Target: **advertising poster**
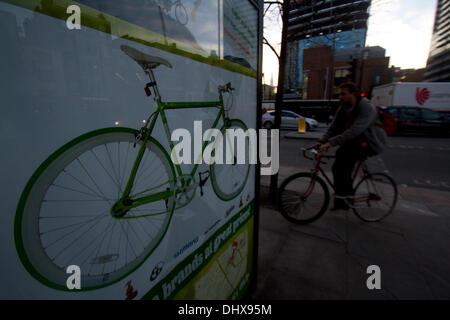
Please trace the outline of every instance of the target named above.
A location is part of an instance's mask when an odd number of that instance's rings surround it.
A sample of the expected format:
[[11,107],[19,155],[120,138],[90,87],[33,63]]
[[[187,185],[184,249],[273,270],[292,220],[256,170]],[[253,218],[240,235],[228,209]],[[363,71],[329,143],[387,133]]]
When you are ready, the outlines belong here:
[[249,161],[255,151],[246,137],[243,160],[238,152],[238,138],[228,135],[227,129],[245,132],[256,127],[259,50],[258,9],[252,1],[232,0],[120,0],[0,0],[0,71],[1,113],[0,138],[3,148],[0,167],[3,186],[1,196],[0,236],[2,299],[241,299],[254,276],[255,230],[255,164]]

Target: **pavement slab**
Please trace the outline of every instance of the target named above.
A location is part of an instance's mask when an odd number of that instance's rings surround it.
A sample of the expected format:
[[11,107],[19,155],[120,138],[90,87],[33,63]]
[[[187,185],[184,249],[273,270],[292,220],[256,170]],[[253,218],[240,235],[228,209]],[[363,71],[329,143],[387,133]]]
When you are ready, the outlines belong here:
[[[399,198],[395,211],[382,222],[374,223],[363,222],[350,211],[326,212],[319,220],[307,225],[296,225],[285,220],[277,210],[276,205],[268,193],[268,184],[261,186],[260,227],[259,237],[258,286],[252,298],[282,300],[290,299],[299,300],[348,299],[352,300],[439,299],[450,299],[450,202],[450,193],[427,189],[403,187],[399,188]],[[369,290],[366,283],[368,278],[367,266],[378,265],[381,271],[381,290]],[[294,170],[290,168],[280,168],[280,177],[285,177]]]

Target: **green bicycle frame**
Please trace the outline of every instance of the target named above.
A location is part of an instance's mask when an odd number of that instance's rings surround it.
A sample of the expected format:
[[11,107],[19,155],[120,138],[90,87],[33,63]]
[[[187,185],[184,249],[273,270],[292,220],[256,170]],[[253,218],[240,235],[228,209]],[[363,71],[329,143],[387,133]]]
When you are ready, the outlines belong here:
[[[134,199],[130,201],[130,195],[136,176],[140,164],[143,158],[145,151],[147,142],[148,142],[156,123],[158,116],[161,116],[162,123],[168,140],[171,152],[174,148],[165,112],[165,110],[196,108],[220,108],[216,118],[211,128],[215,129],[221,118],[223,122],[226,130],[227,124],[224,107],[222,93],[219,89],[219,101],[185,102],[162,102],[153,75],[150,69],[149,75],[153,83],[153,90],[155,94],[157,104],[157,108],[148,128],[142,138],[142,142],[136,159],[133,165],[128,181],[121,198],[118,202],[120,206],[121,211],[127,211],[131,209],[145,204],[170,198],[173,194],[174,190],[168,190],[142,197]],[[175,166],[178,177],[184,175],[178,161],[176,161]],[[195,164],[190,174],[192,177],[196,172],[199,164]],[[202,155],[208,143],[208,141],[204,141],[201,153]],[[181,179],[182,187],[185,184],[184,179]],[[140,193],[144,193],[150,190],[146,190]],[[176,176],[174,181],[177,181]]]

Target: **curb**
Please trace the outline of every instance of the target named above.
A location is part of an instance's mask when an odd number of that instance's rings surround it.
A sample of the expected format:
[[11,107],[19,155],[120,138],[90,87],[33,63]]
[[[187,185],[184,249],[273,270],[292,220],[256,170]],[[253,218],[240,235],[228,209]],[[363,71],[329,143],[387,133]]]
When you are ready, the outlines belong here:
[[298,139],[315,140],[319,140],[323,135],[323,133],[308,133],[300,134],[302,133],[292,132],[294,133],[289,133],[284,135],[284,138],[289,139]]

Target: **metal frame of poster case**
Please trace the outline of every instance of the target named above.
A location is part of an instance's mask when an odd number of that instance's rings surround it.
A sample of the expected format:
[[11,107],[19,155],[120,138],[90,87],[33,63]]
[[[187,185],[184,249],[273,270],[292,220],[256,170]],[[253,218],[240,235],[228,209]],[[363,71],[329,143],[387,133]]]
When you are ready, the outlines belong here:
[[[258,238],[259,210],[258,205],[260,197],[259,189],[260,187],[260,166],[259,162],[255,166],[254,196],[253,215],[253,240],[252,238],[253,247],[248,255],[249,259],[251,257],[252,262],[249,280],[250,280],[244,292],[241,292],[237,298],[249,298],[252,292],[255,290],[257,281],[258,261]],[[256,81],[256,108],[255,112],[256,120],[256,129],[261,128],[261,114],[262,86],[261,82],[262,76],[262,42],[263,20],[263,0],[248,0],[248,3],[256,10],[257,28],[257,35],[256,39],[257,49],[257,55],[256,78],[254,71],[252,74]],[[246,74],[241,68],[237,68],[234,64],[224,63],[226,69],[235,72]],[[47,15],[54,18],[60,19],[64,14],[56,10],[57,11],[46,12]],[[26,8],[30,6],[31,0],[18,0]],[[16,226],[20,225],[21,219],[16,219],[15,227]],[[15,0],[4,0],[4,2],[14,3]],[[85,24],[89,27],[92,22],[88,20]],[[140,42],[139,39],[127,39],[133,41]],[[26,189],[24,194],[27,195],[28,189]],[[196,57],[199,61],[203,62],[203,60]],[[21,241],[16,241],[16,247],[19,242]],[[101,31],[97,25],[97,30]],[[29,180],[34,183],[33,179]],[[22,206],[19,203],[19,208]]]
[[[257,286],[258,276],[258,258],[259,236],[259,214],[260,192],[260,163],[258,158],[255,170],[255,189],[254,210],[253,255],[253,263],[251,280],[246,292],[244,294],[243,299],[246,300],[250,299]],[[256,122],[258,133],[261,126],[261,122],[262,110],[261,106],[262,102],[262,50],[263,28],[263,20],[264,0],[247,0],[253,5],[257,11],[258,21],[257,26],[258,30],[257,45],[258,50],[257,69],[257,93],[256,116]],[[259,135],[258,134],[257,153],[259,155]]]

